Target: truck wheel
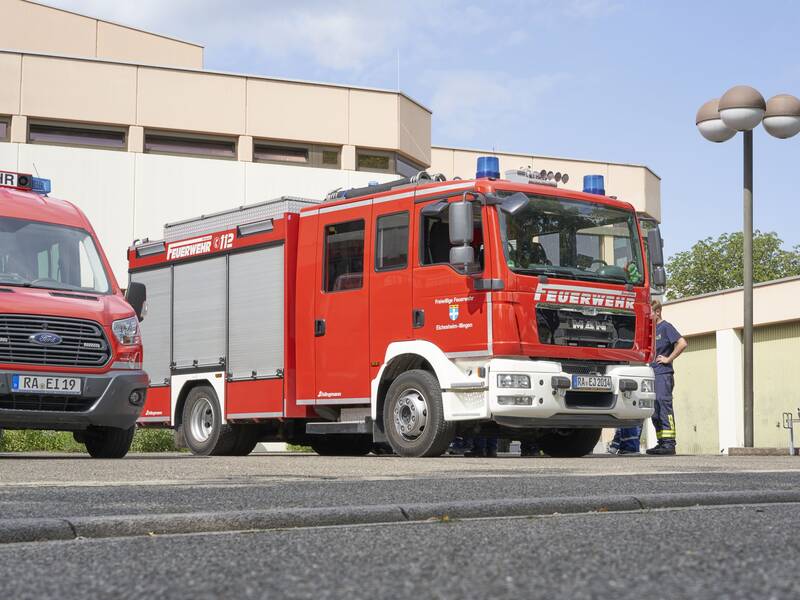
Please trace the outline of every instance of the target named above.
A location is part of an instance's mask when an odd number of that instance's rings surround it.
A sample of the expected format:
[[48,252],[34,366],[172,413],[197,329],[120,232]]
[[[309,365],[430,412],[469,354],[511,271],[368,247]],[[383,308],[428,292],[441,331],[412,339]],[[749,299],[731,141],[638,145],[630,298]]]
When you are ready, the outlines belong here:
[[373,442],[370,436],[366,435],[351,435],[332,434],[325,436],[315,436],[320,439],[313,439],[310,443],[311,448],[318,454],[322,456],[365,456],[372,450]]
[[234,444],[228,455],[233,456],[247,456],[253,451],[259,440],[259,430],[257,426],[247,425],[239,425],[234,427],[236,439]]
[[384,428],[388,441],[396,454],[408,457],[423,457],[440,456],[446,451],[455,434],[455,424],[444,419],[441,391],[438,380],[429,372],[422,370],[412,370],[402,374],[395,379],[388,390],[383,414]]
[[194,455],[225,455],[231,451],[236,441],[236,433],[232,426],[222,424],[222,414],[216,394],[213,388],[209,386],[198,386],[191,389],[184,404],[181,425],[187,446]]
[[554,430],[538,439],[537,444],[544,453],[552,457],[560,458],[581,457],[591,453],[601,437],[601,429],[561,429]]
[[107,427],[99,427],[88,430],[82,435],[87,450],[92,458],[121,458],[125,456],[129,450],[135,433],[135,425],[127,429],[122,429]]

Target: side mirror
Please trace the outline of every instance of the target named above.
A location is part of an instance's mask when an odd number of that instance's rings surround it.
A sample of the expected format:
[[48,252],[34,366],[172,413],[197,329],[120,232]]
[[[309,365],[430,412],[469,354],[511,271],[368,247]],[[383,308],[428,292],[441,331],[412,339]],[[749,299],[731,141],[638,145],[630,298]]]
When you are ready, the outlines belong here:
[[658,227],[648,230],[647,239],[651,265],[654,271],[659,267],[664,267],[663,246],[663,241]]
[[663,266],[658,266],[653,269],[651,276],[651,283],[652,287],[664,290],[667,282],[667,279],[665,270]]
[[146,286],[139,282],[130,282],[125,294],[125,298],[134,310],[139,321],[142,321],[144,317],[144,309],[146,301]]
[[450,203],[448,208],[449,236],[451,246],[449,257],[449,264],[457,269],[466,273],[472,272],[476,269],[475,250],[471,245],[473,241],[474,227],[473,206],[471,202],[464,200],[463,201]]
[[526,206],[530,200],[527,195],[521,192],[517,192],[505,198],[504,197],[500,205],[501,210],[511,215],[513,215]]

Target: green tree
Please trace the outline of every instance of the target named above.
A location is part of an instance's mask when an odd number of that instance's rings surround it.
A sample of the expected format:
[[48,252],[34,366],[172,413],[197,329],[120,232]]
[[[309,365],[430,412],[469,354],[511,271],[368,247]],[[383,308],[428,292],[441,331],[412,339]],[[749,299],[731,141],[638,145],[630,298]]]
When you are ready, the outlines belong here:
[[[729,234],[724,234],[715,239],[709,237],[694,244],[689,250],[677,253],[667,261],[668,285],[667,298],[676,299],[743,286],[743,236],[741,232]],[[754,272],[754,283],[758,283],[786,277],[800,275],[800,245],[788,251],[782,248],[782,241],[775,232],[763,233],[757,230],[754,234],[753,252]]]

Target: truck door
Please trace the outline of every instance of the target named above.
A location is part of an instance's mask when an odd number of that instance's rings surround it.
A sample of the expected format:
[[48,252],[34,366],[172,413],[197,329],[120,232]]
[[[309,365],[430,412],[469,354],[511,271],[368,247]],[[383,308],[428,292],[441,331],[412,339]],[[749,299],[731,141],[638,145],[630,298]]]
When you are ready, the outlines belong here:
[[369,253],[365,250],[371,246],[370,206],[354,209],[335,210],[319,214],[318,274],[320,278],[315,306],[316,403],[321,404],[361,404],[370,402],[369,368],[369,278],[364,275],[369,266]]
[[392,341],[412,340],[412,282],[410,256],[410,234],[413,206],[412,198],[400,201],[373,205],[374,240],[373,267],[370,274],[370,379],[376,377],[385,357],[387,347]]
[[490,245],[484,243],[483,213],[480,204],[474,203],[474,240],[475,256],[482,266],[482,272],[472,276],[458,271],[448,263],[450,249],[447,201],[435,201],[417,206],[415,210],[416,262],[413,275],[413,310],[419,315],[414,337],[435,343],[444,353],[458,353],[464,355],[485,355],[491,352],[491,336],[489,294],[475,289],[475,278],[491,278],[489,257]]

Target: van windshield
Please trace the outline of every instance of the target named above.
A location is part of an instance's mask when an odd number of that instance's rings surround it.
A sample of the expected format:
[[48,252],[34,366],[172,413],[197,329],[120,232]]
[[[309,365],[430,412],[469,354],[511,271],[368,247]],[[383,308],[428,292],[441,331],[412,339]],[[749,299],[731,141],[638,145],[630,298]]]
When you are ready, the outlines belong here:
[[623,284],[642,285],[644,281],[639,239],[635,213],[598,203],[543,196],[529,195],[529,202],[511,216],[499,210],[501,230],[506,261],[512,271],[523,274],[544,275],[581,280],[598,280]]
[[29,287],[78,291],[104,294],[110,291],[109,280],[91,235],[86,230],[54,224],[20,219],[0,217],[0,285]]

